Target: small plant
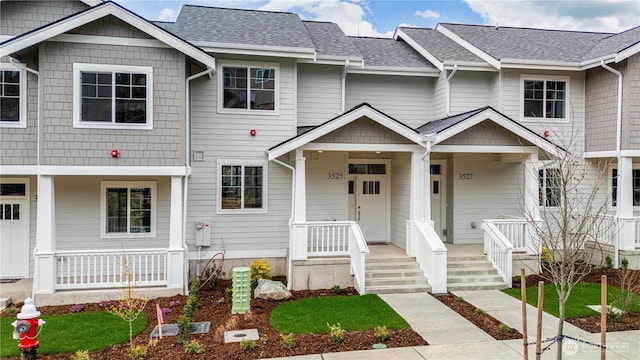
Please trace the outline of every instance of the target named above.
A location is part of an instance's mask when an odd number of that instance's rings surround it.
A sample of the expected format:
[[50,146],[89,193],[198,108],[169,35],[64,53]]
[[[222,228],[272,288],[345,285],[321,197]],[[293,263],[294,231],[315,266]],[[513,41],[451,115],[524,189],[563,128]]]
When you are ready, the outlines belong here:
[[140,360],[145,359],[147,354],[147,350],[146,346],[140,345],[136,345],[131,347],[130,352],[130,356],[131,360]]
[[338,295],[341,289],[339,285],[335,285],[331,287],[331,291],[335,294]]
[[486,312],[483,309],[479,308],[475,308],[475,313],[478,314],[483,314]]
[[183,314],[190,318],[192,318],[194,314],[196,309],[197,297],[191,293],[187,298],[186,302],[183,308]]
[[607,306],[606,313],[607,322],[608,321],[614,323],[619,321],[621,316],[619,311],[615,309],[611,306]]
[[178,331],[179,339],[181,343],[186,343],[187,337],[190,334],[192,330],[191,318],[190,318],[183,314],[179,316],[177,323],[178,327]]
[[226,300],[225,297],[222,297],[218,299],[217,304],[220,305],[224,304]]
[[376,326],[374,329],[375,334],[378,339],[383,342],[389,339],[390,338],[390,334],[386,326]]
[[271,279],[270,271],[270,267],[266,258],[261,258],[263,259],[256,260],[252,263],[250,267],[251,271],[251,282],[255,282],[261,279]]
[[106,308],[110,307],[111,305],[111,301],[107,300],[101,300],[99,304],[101,307]]
[[633,271],[628,268],[629,262],[627,258],[623,258],[621,261],[621,268],[617,274],[619,278],[621,292],[612,302],[613,305],[624,312],[628,312],[632,311],[634,304],[639,303],[640,301],[640,271]]
[[181,303],[178,301],[173,301],[173,300],[169,302],[169,307],[173,307],[178,305]]
[[83,311],[84,310],[84,306],[81,304],[74,304],[73,306],[72,304],[70,311],[73,313],[78,313]]
[[18,308],[14,306],[15,307],[10,307],[5,309],[4,312],[6,315],[13,316],[19,313],[19,309]]
[[613,261],[611,257],[607,255],[605,259],[605,265],[608,270],[611,270],[613,267]]
[[511,283],[518,284],[521,282],[521,276],[519,275],[517,275],[513,277],[513,282]]
[[226,289],[225,287],[225,296],[227,297],[231,297],[233,293],[233,289],[231,287],[227,287]]
[[457,296],[455,299],[455,300],[460,302],[464,301],[464,298],[461,296]]
[[281,334],[282,339],[281,342],[281,347],[287,349],[292,349],[296,347],[297,345],[295,335],[296,334],[290,333],[285,335]]
[[504,332],[507,332],[511,330],[511,328],[507,325],[503,323],[502,322],[499,326],[500,330]]
[[196,277],[190,284],[189,291],[190,296],[191,294],[196,297],[198,296],[200,287],[200,282],[199,278]]
[[268,336],[266,335],[261,335],[259,339],[259,341],[263,344],[267,344],[268,342]]
[[549,264],[553,263],[553,257],[550,251],[547,246],[543,245],[541,249],[541,259],[543,263]]
[[194,339],[186,343],[185,342],[184,348],[186,353],[191,354],[200,354],[205,352],[205,348],[199,341]]
[[88,351],[86,350],[77,350],[73,357],[74,360],[89,360],[91,359]]
[[338,343],[342,341],[345,331],[343,327],[342,327],[340,323],[337,323],[331,326],[328,322],[327,325],[329,334],[329,338],[331,343]]
[[242,351],[249,351],[255,349],[256,347],[257,346],[255,340],[245,339],[239,342],[239,346]]

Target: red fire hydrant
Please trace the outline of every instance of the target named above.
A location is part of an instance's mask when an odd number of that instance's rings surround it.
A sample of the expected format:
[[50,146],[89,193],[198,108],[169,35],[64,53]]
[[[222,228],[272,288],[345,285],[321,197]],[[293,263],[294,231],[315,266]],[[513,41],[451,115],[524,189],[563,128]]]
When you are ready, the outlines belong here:
[[35,359],[36,355],[36,350],[39,345],[37,338],[38,332],[37,327],[45,324],[44,320],[37,318],[41,315],[41,311],[37,311],[35,304],[31,298],[27,298],[24,302],[21,312],[17,314],[17,320],[12,323],[14,327],[14,339],[19,339],[20,341],[18,347],[22,354],[21,359],[26,360]]

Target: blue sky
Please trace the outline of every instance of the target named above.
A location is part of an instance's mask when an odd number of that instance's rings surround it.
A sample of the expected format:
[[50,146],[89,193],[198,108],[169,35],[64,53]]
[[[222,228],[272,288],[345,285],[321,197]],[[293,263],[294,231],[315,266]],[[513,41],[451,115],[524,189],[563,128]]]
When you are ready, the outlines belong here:
[[589,31],[620,32],[640,25],[640,1],[636,0],[453,0],[426,1],[384,0],[177,0],[116,0],[114,1],[150,20],[174,21],[182,4],[235,8],[293,12],[299,14],[302,19],[336,22],[349,35],[390,37],[397,26],[416,26],[433,28],[438,22],[447,22],[509,26],[518,26],[555,29]]

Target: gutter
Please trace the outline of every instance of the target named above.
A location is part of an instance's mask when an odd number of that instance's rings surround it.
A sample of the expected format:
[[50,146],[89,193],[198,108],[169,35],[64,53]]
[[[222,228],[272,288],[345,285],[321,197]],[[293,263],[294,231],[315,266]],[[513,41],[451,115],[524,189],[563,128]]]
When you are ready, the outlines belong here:
[[[623,84],[623,74],[620,72],[605,64],[604,60],[601,60],[600,65],[602,68],[612,73],[618,77],[618,94],[617,107],[616,130],[616,156],[619,164],[620,164],[622,159],[621,150],[621,137],[622,115],[622,106]],[[619,257],[619,241],[617,236],[614,245],[614,267],[618,269]],[[617,210],[617,218],[620,214],[620,208],[618,205]],[[618,164],[618,168],[621,166]],[[620,187],[617,188],[620,190]]]
[[289,225],[289,231],[290,237],[289,244],[289,248],[287,252],[287,289],[292,290],[292,260],[291,251],[294,239],[293,236],[293,223],[295,207],[295,192],[296,186],[295,177],[296,175],[295,168],[277,159],[272,159],[272,161],[278,164],[291,170],[292,174],[291,212],[288,225]]
[[346,86],[346,77],[349,65],[349,60],[345,60],[345,63],[342,71],[341,78],[341,107],[340,114],[344,113],[345,109]]
[[446,80],[446,115],[451,117],[451,113],[450,109],[451,105],[450,82],[453,77],[454,77],[457,72],[458,68],[458,64],[454,64],[452,72],[449,75]]

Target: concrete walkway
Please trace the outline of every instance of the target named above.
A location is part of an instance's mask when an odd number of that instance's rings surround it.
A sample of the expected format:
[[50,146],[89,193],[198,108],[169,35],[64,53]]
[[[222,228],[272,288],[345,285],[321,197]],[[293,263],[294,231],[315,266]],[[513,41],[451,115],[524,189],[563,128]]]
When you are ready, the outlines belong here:
[[[513,359],[523,359],[523,349],[522,340],[497,341],[425,292],[415,294],[384,294],[379,296],[402,316],[430,345],[426,346],[307,355],[287,358],[301,360],[373,360],[476,359],[508,360]],[[496,290],[458,292],[457,294],[505,324],[522,331],[520,301]],[[607,333],[607,360],[640,360],[640,331],[634,331]],[[600,359],[600,349],[572,340],[565,340],[563,346],[564,359],[595,359]],[[583,340],[595,343],[600,343],[600,334],[590,334],[565,322],[565,334]],[[545,313],[543,319],[543,338],[554,337],[558,319]],[[536,309],[528,305],[527,311],[530,342],[535,341]],[[542,354],[542,359],[555,359],[557,346],[553,345]],[[535,344],[528,347],[529,359],[535,359]]]

